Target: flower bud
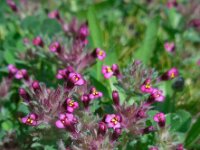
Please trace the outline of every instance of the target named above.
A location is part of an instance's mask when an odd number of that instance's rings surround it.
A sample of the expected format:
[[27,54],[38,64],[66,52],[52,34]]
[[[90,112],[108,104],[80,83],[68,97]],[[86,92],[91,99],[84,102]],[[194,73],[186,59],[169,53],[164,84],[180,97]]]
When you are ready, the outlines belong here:
[[183,144],[178,144],[176,148],[176,150],[184,150]]
[[37,37],[33,39],[32,43],[34,44],[32,45],[43,47],[44,45],[42,38],[39,36],[37,36]]
[[113,133],[112,136],[112,140],[114,141],[118,139],[121,134],[122,131],[121,128],[116,128]]
[[118,91],[113,91],[112,94],[112,98],[115,105],[115,106],[119,106],[120,102],[120,100]]
[[19,90],[19,94],[25,101],[29,101],[30,99],[30,95],[24,90],[26,89],[20,88]]
[[107,130],[107,127],[105,123],[104,122],[100,122],[99,124],[98,135],[100,135],[104,136]]
[[157,122],[160,127],[164,127],[165,125],[166,119],[164,113],[158,113],[153,117],[155,118],[153,118],[155,122]]
[[32,86],[33,90],[36,91],[40,90],[40,88],[41,90],[40,85],[38,81],[33,81]]

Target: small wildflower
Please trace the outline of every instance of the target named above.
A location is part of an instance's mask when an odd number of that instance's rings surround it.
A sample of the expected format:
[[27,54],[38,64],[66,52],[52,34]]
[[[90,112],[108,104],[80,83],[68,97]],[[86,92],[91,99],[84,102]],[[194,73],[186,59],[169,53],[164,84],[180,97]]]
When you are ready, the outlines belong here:
[[33,39],[32,43],[34,44],[32,45],[43,47],[44,45],[42,38],[39,36],[37,36],[37,37]]
[[41,89],[40,85],[38,81],[33,81],[32,86],[33,90],[37,92],[37,91],[41,90]]
[[107,116],[106,114],[105,122],[107,123],[109,128],[113,128],[114,129],[122,127],[121,126],[122,119],[121,116],[114,114],[108,114]]
[[9,78],[10,77],[12,77],[17,73],[18,69],[13,65],[12,64],[8,65]]
[[184,150],[183,144],[178,144],[176,148],[176,150]]
[[33,114],[30,114],[25,117],[21,118],[22,123],[29,125],[34,126],[38,125],[37,120],[37,115],[32,113]]
[[157,122],[160,127],[164,127],[165,125],[166,119],[165,118],[165,114],[163,113],[157,113],[153,118],[155,122]]
[[92,100],[95,99],[100,98],[104,95],[102,94],[104,93],[97,91],[95,87],[92,87],[90,90],[89,98]]
[[160,78],[162,80],[166,80],[173,79],[179,75],[179,72],[177,68],[174,67],[172,68],[163,74]]
[[74,69],[70,66],[69,66],[64,69],[62,69],[58,70],[58,72],[56,76],[57,79],[66,79],[67,80],[70,73],[74,72]]
[[18,70],[15,75],[15,78],[18,79],[24,79],[28,80],[28,75],[27,70],[23,69],[19,70]]
[[144,93],[150,93],[154,90],[153,89],[151,85],[151,80],[150,79],[146,79],[140,88],[140,90]]
[[81,75],[77,73],[69,73],[69,81],[75,85],[79,85],[78,86],[85,84],[85,82]]
[[165,50],[168,52],[173,52],[175,50],[175,46],[174,42],[166,42],[164,45]]
[[58,54],[61,50],[61,46],[59,42],[57,41],[53,42],[52,42],[49,47],[50,51],[54,53],[57,52]]
[[163,91],[158,89],[153,89],[150,96],[151,101],[155,101],[160,102],[164,101],[165,97],[163,94]]
[[50,11],[52,12],[48,13],[48,17],[51,19],[58,19],[59,20],[60,19],[60,15],[58,10],[53,10],[55,11]]
[[66,102],[67,104],[67,110],[70,114],[71,113],[76,109],[79,107],[78,103],[71,99],[72,98],[67,98]]
[[68,113],[64,113],[59,115],[59,120],[57,120],[55,124],[57,128],[67,128],[72,129],[75,123],[76,125],[77,121],[77,120],[73,114]]
[[95,50],[96,56],[99,60],[104,60],[106,56],[106,55],[105,51],[101,50],[100,48],[96,48]]
[[113,75],[117,77],[118,78],[122,77],[121,76],[121,74],[119,70],[119,66],[117,64],[113,64],[111,67],[112,71],[113,71]]
[[114,73],[111,68],[112,67],[107,66],[103,66],[102,69],[102,74],[105,76],[103,77],[107,79],[111,77],[112,77]]
[[149,150],[159,150],[158,147],[157,147],[153,146],[155,147],[150,147]]
[[170,8],[174,8],[178,6],[178,4],[176,0],[169,0],[167,3],[167,8],[172,9]]

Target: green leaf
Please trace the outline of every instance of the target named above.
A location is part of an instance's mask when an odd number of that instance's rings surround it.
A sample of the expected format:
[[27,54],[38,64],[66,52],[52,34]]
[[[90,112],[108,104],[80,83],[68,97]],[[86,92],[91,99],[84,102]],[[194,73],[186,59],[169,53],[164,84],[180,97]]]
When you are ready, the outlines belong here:
[[12,129],[13,127],[13,125],[11,121],[7,120],[8,121],[4,121],[1,126],[2,126],[2,129],[7,131]]
[[102,33],[100,29],[99,24],[100,20],[99,22],[96,17],[96,13],[94,7],[95,6],[92,6],[88,9],[87,16],[89,27],[90,33],[92,38],[92,42],[94,47],[99,47],[101,48],[103,44],[103,38]]
[[181,15],[177,13],[176,9],[167,9],[168,13],[168,16],[169,22],[172,28],[175,29],[179,28],[180,26],[179,27],[182,17]]
[[184,132],[185,132],[190,128],[191,122],[191,114],[188,112],[184,110],[178,110],[177,112],[172,115],[171,120],[171,129],[175,131]]
[[11,51],[7,49],[8,50],[5,50],[4,54],[4,58],[7,63],[10,64],[14,64],[15,62],[15,58],[13,53],[15,52],[11,52]]
[[46,35],[52,36],[61,31],[62,30],[60,24],[54,19],[45,19],[42,24],[41,27],[41,32],[44,34],[48,34]]
[[194,144],[196,141],[200,139],[200,133],[199,135],[200,131],[200,118],[198,118],[191,128],[188,132],[188,133],[185,140],[185,145],[187,148]]
[[154,53],[153,51],[154,51],[156,44],[157,40],[157,36],[159,24],[159,18],[157,17],[154,18],[148,21],[149,25],[148,23],[146,31],[145,34],[145,36],[140,48],[139,48],[135,54],[135,58],[140,60],[144,62],[143,63],[147,64],[151,58]]

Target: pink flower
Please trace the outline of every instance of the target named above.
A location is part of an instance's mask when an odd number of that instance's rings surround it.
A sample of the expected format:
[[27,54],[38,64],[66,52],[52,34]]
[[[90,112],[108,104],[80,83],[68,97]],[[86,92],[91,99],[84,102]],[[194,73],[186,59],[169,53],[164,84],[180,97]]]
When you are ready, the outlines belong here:
[[37,120],[37,115],[32,113],[33,114],[30,114],[25,117],[21,118],[21,122],[28,125],[34,126],[38,125]]
[[151,80],[150,79],[146,79],[140,88],[140,90],[144,93],[150,93],[154,90],[153,89],[151,85]]
[[167,80],[172,79],[178,76],[179,74],[179,72],[177,68],[174,67],[172,68],[163,74],[160,78],[162,80]]
[[85,84],[85,81],[80,74],[76,73],[69,73],[69,81],[75,85],[79,85],[78,86]]
[[15,78],[18,79],[28,79],[28,75],[27,70],[23,69],[20,70],[19,69],[15,75]]
[[171,78],[172,79],[178,76],[179,72],[178,73],[178,69],[174,68],[171,68],[167,73],[170,79]]
[[102,74],[105,76],[103,77],[107,79],[111,77],[112,77],[114,73],[113,72],[111,68],[112,67],[106,66],[102,66]]
[[48,13],[48,17],[52,19],[58,19],[59,20],[60,19],[60,15],[58,11],[59,10],[53,10],[55,11],[50,11],[52,12]]
[[122,119],[121,116],[114,114],[110,114],[106,115],[105,121],[107,124],[109,128],[113,128],[114,129],[122,127],[121,126]]
[[118,78],[122,77],[121,76],[121,74],[119,70],[119,66],[117,64],[113,64],[111,67],[112,71],[113,71],[113,75],[117,77]]
[[155,122],[157,122],[160,127],[164,127],[165,125],[166,119],[165,118],[165,114],[161,112],[159,113],[157,113],[153,118]]
[[68,79],[69,73],[74,72],[74,69],[70,66],[69,66],[64,69],[62,69],[58,70],[58,72],[56,76],[57,79]]
[[153,101],[161,102],[164,101],[165,97],[163,94],[163,91],[158,89],[153,89],[150,96],[150,99]]
[[33,39],[32,43],[34,44],[32,45],[43,47],[44,45],[42,38],[39,36],[37,36],[37,37]]
[[90,100],[97,99],[97,98],[101,98],[103,95],[103,93],[102,92],[98,92],[95,87],[93,87],[90,89],[90,93],[89,96]]
[[200,58],[197,62],[197,65],[200,66]]
[[96,48],[96,52],[95,50],[97,58],[100,60],[105,60],[103,59],[107,56],[106,55],[105,51],[101,50],[100,48]]
[[81,25],[79,29],[79,38],[83,40],[85,40],[88,35],[89,35],[89,32],[87,24],[85,24],[85,23]]
[[57,128],[65,128],[70,127],[71,128],[76,122],[77,124],[77,119],[75,118],[73,114],[68,113],[64,113],[59,115],[59,120],[57,120],[55,124]]
[[178,144],[176,148],[176,150],[184,150],[183,144]]
[[16,74],[18,70],[14,65],[11,64],[9,65],[8,66],[9,77],[11,77],[11,78]]
[[169,8],[170,9],[178,6],[178,2],[177,4],[176,0],[169,0],[167,3],[167,8]]
[[194,19],[190,21],[189,25],[195,28],[199,28],[200,26],[200,19]]
[[67,110],[70,114],[71,113],[80,106],[79,105],[79,104],[70,98],[67,98],[66,102],[67,104]]
[[61,46],[59,42],[57,41],[53,42],[52,42],[49,47],[50,51],[55,53],[55,52],[59,53],[61,50]]
[[166,51],[171,52],[173,52],[175,50],[175,46],[174,42],[166,42],[164,45]]
[[154,147],[156,146],[149,148],[149,150],[159,150],[158,147]]

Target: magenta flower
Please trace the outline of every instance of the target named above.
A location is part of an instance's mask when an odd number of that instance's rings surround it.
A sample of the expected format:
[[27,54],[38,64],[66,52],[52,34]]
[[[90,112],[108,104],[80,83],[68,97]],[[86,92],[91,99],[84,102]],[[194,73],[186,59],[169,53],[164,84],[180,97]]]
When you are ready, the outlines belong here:
[[165,50],[168,52],[173,52],[175,50],[175,46],[174,42],[166,42],[164,45]]
[[52,42],[49,47],[50,51],[54,53],[57,52],[58,54],[61,50],[61,46],[59,42],[57,41],[53,42]]
[[106,55],[105,51],[101,50],[100,48],[96,48],[95,50],[97,58],[100,60],[104,60],[105,59]]
[[178,144],[176,148],[176,150],[184,150],[183,144]]
[[70,82],[74,84],[74,85],[78,85],[79,86],[85,84],[85,81],[80,74],[76,73],[69,73],[69,78],[68,78]]
[[178,4],[176,0],[170,0],[172,1],[168,1],[167,4],[167,8],[172,9],[170,8],[174,8],[178,6]]
[[159,150],[158,147],[157,147],[153,146],[155,147],[150,147],[149,150]]
[[113,76],[114,73],[113,72],[111,68],[112,67],[106,66],[102,66],[102,73],[104,76],[104,78],[108,79]]
[[109,128],[113,128],[114,129],[122,127],[121,126],[122,119],[121,116],[114,114],[110,114],[106,115],[105,121],[107,124]]
[[151,95],[150,94],[150,99],[153,101],[161,102],[164,101],[165,97],[163,94],[163,91],[158,89],[153,89]]
[[197,65],[200,66],[200,58],[197,62]]
[[112,71],[113,71],[113,75],[117,77],[118,78],[122,77],[121,76],[121,74],[119,70],[119,66],[117,64],[113,64],[111,67]]
[[73,114],[69,113],[64,113],[59,115],[59,120],[57,120],[55,124],[57,128],[66,128],[70,127],[71,128],[76,122],[77,124],[77,119],[75,118]]
[[30,114],[22,118],[21,117],[21,122],[28,125],[34,126],[38,125],[37,120],[37,115],[32,113],[33,114]]
[[32,43],[34,44],[32,45],[43,47],[44,45],[42,38],[39,36],[37,36],[37,37],[33,39]]
[[172,79],[178,76],[179,72],[178,73],[178,69],[174,68],[172,68],[166,72],[168,73],[167,74],[170,79]]
[[101,98],[103,95],[103,93],[98,91],[97,91],[95,87],[92,87],[90,90],[90,92],[89,96],[90,100],[97,99],[97,98]]
[[53,10],[55,11],[50,11],[52,12],[48,13],[48,17],[51,19],[58,19],[59,20],[60,19],[60,15],[58,11],[59,10]]
[[79,29],[79,38],[83,40],[87,39],[86,38],[89,34],[89,32],[87,24],[82,24]]
[[157,113],[156,116],[155,114],[153,118],[155,122],[157,122],[160,127],[164,127],[165,125],[166,120],[165,115],[164,113],[160,112],[161,113]]
[[140,88],[140,90],[144,93],[150,93],[154,90],[153,89],[151,85],[151,80],[150,79],[146,79]]
[[9,65],[8,66],[9,77],[11,77],[11,78],[16,74],[18,70],[14,65],[11,64]]
[[71,113],[80,106],[79,105],[79,104],[70,98],[67,98],[66,100],[67,106],[67,110],[70,114]]
[[70,66],[69,66],[64,69],[62,69],[58,70],[58,72],[56,76],[57,79],[66,79],[67,81],[69,74],[69,73],[74,72],[74,69]]
[[27,70],[23,69],[19,70],[18,70],[15,75],[15,78],[18,79],[28,79],[28,75]]
[[120,104],[120,100],[118,91],[113,91],[112,94],[112,98],[115,105],[115,106],[119,106]]

